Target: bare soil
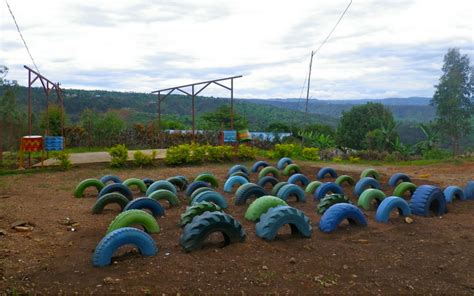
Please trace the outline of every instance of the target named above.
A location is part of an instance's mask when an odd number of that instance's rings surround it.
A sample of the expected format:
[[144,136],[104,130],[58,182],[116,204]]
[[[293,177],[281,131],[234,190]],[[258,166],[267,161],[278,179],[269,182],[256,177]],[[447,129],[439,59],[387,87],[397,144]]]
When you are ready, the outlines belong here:
[[[318,230],[319,217],[315,212],[316,204],[309,195],[306,203],[288,202],[293,206],[303,210],[313,223],[313,235],[309,240],[290,235],[289,228],[283,228],[275,241],[268,242],[256,237],[254,224],[243,219],[246,206],[233,206],[233,194],[224,194],[230,203],[227,212],[241,222],[247,234],[247,241],[220,248],[220,236],[214,236],[203,249],[186,254],[179,245],[181,230],[178,226],[179,216],[185,210],[186,202],[181,191],[182,207],[167,209],[166,216],[158,220],[162,231],[153,236],[160,251],[155,257],[143,257],[131,248],[123,248],[117,252],[112,265],[104,268],[93,268],[91,262],[94,248],[104,235],[109,223],[120,212],[117,205],[110,206],[100,215],[90,214],[97,193],[88,189],[86,198],[74,198],[72,193],[77,183],[83,179],[111,173],[123,178],[136,177],[165,178],[176,175],[184,175],[191,179],[201,172],[211,172],[217,176],[222,187],[230,164],[191,167],[111,170],[102,165],[91,165],[64,172],[51,172],[0,177],[0,229],[5,230],[0,236],[0,293],[24,292],[50,294],[158,294],[196,293],[227,294],[454,294],[474,295],[474,201],[456,202],[449,205],[449,213],[441,217],[424,218],[415,216],[413,223],[407,224],[402,218],[394,216],[387,225],[374,222],[375,211],[366,211],[369,225],[365,228],[343,224],[335,233],[325,234]],[[455,185],[464,186],[468,180],[474,179],[474,162],[460,165],[451,164],[419,167],[375,167],[383,176],[383,185],[393,172],[404,172],[413,177],[416,184]],[[364,166],[333,165],[339,172],[358,177]],[[300,161],[304,174],[313,179],[321,164]],[[35,225],[32,231],[20,232],[11,229],[11,224],[17,221],[25,221]],[[67,219],[80,223],[75,231],[69,231],[62,222]],[[352,189],[346,186],[345,191],[354,199]],[[393,190],[384,184],[384,191],[388,194]]]

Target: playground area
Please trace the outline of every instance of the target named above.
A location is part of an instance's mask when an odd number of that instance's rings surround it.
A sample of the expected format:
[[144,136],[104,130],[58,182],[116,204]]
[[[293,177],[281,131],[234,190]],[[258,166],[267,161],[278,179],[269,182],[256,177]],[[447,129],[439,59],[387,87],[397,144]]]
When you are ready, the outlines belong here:
[[[315,211],[317,203],[309,193],[305,203],[288,200],[289,205],[302,211],[309,217],[313,230],[311,239],[292,235],[288,226],[280,229],[277,238],[270,242],[257,237],[254,223],[243,218],[248,205],[234,205],[234,193],[223,193],[222,188],[232,163],[210,165],[173,167],[158,166],[148,169],[129,168],[112,170],[103,164],[82,165],[74,170],[4,176],[0,180],[0,290],[7,293],[82,294],[175,294],[179,293],[252,294],[270,293],[275,294],[474,294],[474,202],[456,200],[448,205],[448,213],[440,217],[411,216],[411,221],[393,215],[388,224],[375,222],[375,210],[364,211],[369,227],[352,226],[345,222],[334,232],[329,234],[318,231],[320,217]],[[191,180],[202,172],[209,172],[218,178],[219,186],[216,190],[224,196],[230,206],[224,211],[240,222],[247,236],[243,243],[234,243],[221,248],[221,236],[211,235],[202,249],[186,253],[180,245],[180,216],[188,205],[182,191],[177,192],[182,205],[170,208],[165,202],[166,215],[157,219],[161,232],[151,235],[159,250],[155,256],[143,257],[132,247],[124,247],[115,253],[110,266],[98,268],[92,266],[91,261],[95,248],[104,235],[109,224],[120,211],[118,205],[107,206],[101,214],[93,215],[91,210],[96,200],[97,191],[93,188],[86,189],[85,198],[74,198],[73,190],[81,180],[113,174],[125,179],[132,177],[162,179],[181,174]],[[401,172],[408,174],[415,185],[430,184],[443,188],[449,185],[463,186],[474,177],[474,163],[467,162],[460,164],[442,164],[422,166],[386,166],[374,167],[381,175],[382,190],[387,193],[391,192],[386,180],[394,173]],[[366,166],[330,164],[340,175],[345,174],[357,179]],[[301,173],[313,180],[323,164],[300,161]],[[343,187],[354,203],[351,186],[345,184]],[[250,182],[257,182],[257,176],[251,173]],[[134,197],[145,195],[134,190]],[[243,163],[249,168],[253,162]],[[288,179],[282,175],[280,181]]]

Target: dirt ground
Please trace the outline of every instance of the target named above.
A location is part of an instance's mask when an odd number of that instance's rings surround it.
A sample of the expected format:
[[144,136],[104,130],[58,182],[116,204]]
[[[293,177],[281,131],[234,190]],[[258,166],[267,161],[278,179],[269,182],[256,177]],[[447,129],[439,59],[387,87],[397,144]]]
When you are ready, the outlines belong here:
[[[186,254],[179,245],[181,229],[176,225],[186,205],[182,191],[179,198],[183,201],[182,207],[167,209],[166,216],[157,220],[162,230],[153,236],[160,251],[155,257],[143,257],[131,248],[125,248],[116,253],[112,265],[104,268],[93,268],[91,262],[94,248],[104,235],[109,223],[120,212],[117,205],[110,206],[100,215],[90,214],[97,193],[90,189],[85,198],[74,198],[72,193],[77,183],[83,179],[111,173],[123,178],[136,177],[165,178],[179,174],[192,178],[203,172],[211,172],[219,178],[221,191],[229,164],[172,168],[161,166],[150,169],[135,169],[113,170],[97,164],[73,169],[67,172],[51,172],[0,177],[0,229],[5,231],[0,236],[0,291],[4,293],[27,292],[38,294],[157,294],[198,293],[221,294],[454,294],[474,295],[474,201],[456,202],[449,205],[449,213],[441,217],[424,218],[414,216],[414,223],[408,224],[400,217],[393,217],[387,225],[374,222],[375,211],[366,211],[368,228],[343,225],[334,233],[324,234],[318,230],[319,216],[315,213],[316,203],[309,195],[306,203],[288,202],[293,206],[303,210],[313,223],[313,234],[309,240],[290,235],[289,227],[281,230],[276,240],[268,242],[256,237],[254,224],[243,219],[246,206],[233,206],[233,194],[224,194],[230,203],[227,212],[241,222],[247,234],[247,241],[220,248],[218,243],[209,244],[203,249]],[[456,185],[464,186],[468,180],[474,180],[474,163],[464,163],[417,167],[375,167],[383,176],[383,185],[392,172],[403,172],[412,176],[416,184]],[[341,174],[345,173],[357,177],[366,166],[332,165]],[[315,174],[322,165],[317,163],[299,162],[305,174],[315,180]],[[34,230],[27,232],[16,232],[10,225],[19,220],[34,223]],[[68,218],[79,223],[75,232],[69,231],[61,222]],[[345,191],[354,199],[351,188],[346,186]],[[392,190],[384,184],[384,191],[389,194]],[[257,180],[254,173],[251,178]]]

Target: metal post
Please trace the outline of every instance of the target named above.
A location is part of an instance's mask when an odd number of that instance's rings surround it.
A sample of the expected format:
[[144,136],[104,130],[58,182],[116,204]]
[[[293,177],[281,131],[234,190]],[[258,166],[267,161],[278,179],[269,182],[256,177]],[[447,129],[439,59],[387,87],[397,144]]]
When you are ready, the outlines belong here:
[[233,79],[231,79],[231,111],[230,118],[231,130],[234,130],[234,110],[233,93]]
[[[306,131],[307,119],[308,108],[309,98],[309,94],[311,78],[312,68],[312,64],[314,53],[312,50],[311,55],[309,69],[308,81],[307,90],[306,102],[305,107],[305,111],[303,121],[304,128],[303,131]],[[304,145],[304,137],[302,137],[302,144],[301,142],[302,148]]]
[[192,85],[192,133],[193,141],[195,141],[195,96],[194,85]]
[[32,108],[31,103],[32,105],[31,96],[31,71],[29,71],[28,74],[28,132],[30,136],[32,132],[32,120],[31,115],[32,117],[31,111],[32,113]]
[[161,94],[162,93],[158,92],[158,129],[160,132],[161,124]]
[[46,110],[47,120],[46,131],[45,135],[48,136],[49,136],[50,130],[49,112],[49,82],[47,82],[46,87],[47,85],[47,89],[45,93],[46,97]]

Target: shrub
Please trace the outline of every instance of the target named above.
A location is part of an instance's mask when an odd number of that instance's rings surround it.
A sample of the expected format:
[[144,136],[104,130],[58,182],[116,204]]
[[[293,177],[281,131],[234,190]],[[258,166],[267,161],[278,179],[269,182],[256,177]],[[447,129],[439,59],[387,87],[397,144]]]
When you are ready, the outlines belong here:
[[258,149],[255,148],[250,146],[244,145],[239,145],[237,150],[236,155],[240,160],[252,160],[256,159],[256,156],[258,152]]
[[128,158],[128,151],[125,145],[121,144],[119,144],[107,150],[112,159],[111,162],[111,166],[114,167],[122,167],[126,165],[126,162]]
[[430,160],[443,159],[448,158],[450,157],[450,153],[444,150],[436,148],[434,148],[432,149],[423,151],[422,153],[423,159]]
[[338,156],[334,156],[332,159],[332,161],[337,162],[341,162],[342,161],[342,157]]
[[144,153],[141,151],[137,151],[133,154],[134,158],[134,164],[141,167],[145,166],[149,166],[153,164],[153,161],[156,156],[157,152],[156,150],[153,150],[150,156]]
[[349,156],[349,161],[352,163],[359,163],[361,159],[359,157]]
[[65,151],[60,151],[62,152],[56,152],[53,157],[59,161],[59,165],[62,170],[67,170],[71,168],[72,167],[72,163],[70,160],[70,155],[69,153]]
[[207,148],[207,159],[212,162],[221,162],[228,161],[232,159],[233,152],[233,148],[230,146],[210,146],[210,144]]
[[165,160],[165,164],[170,165],[178,165],[183,164],[188,162],[189,157],[191,149],[190,145],[186,144],[175,146],[174,146],[167,149]]
[[187,160],[187,162],[195,164],[204,162],[206,158],[208,147],[211,145],[201,145],[194,143],[193,142],[190,146],[189,154]]
[[303,148],[302,153],[302,157],[307,160],[315,161],[320,160],[319,152],[320,152],[319,148]]
[[294,157],[298,155],[299,149],[295,144],[277,144],[275,145],[274,154],[275,159],[276,158],[289,157]]

